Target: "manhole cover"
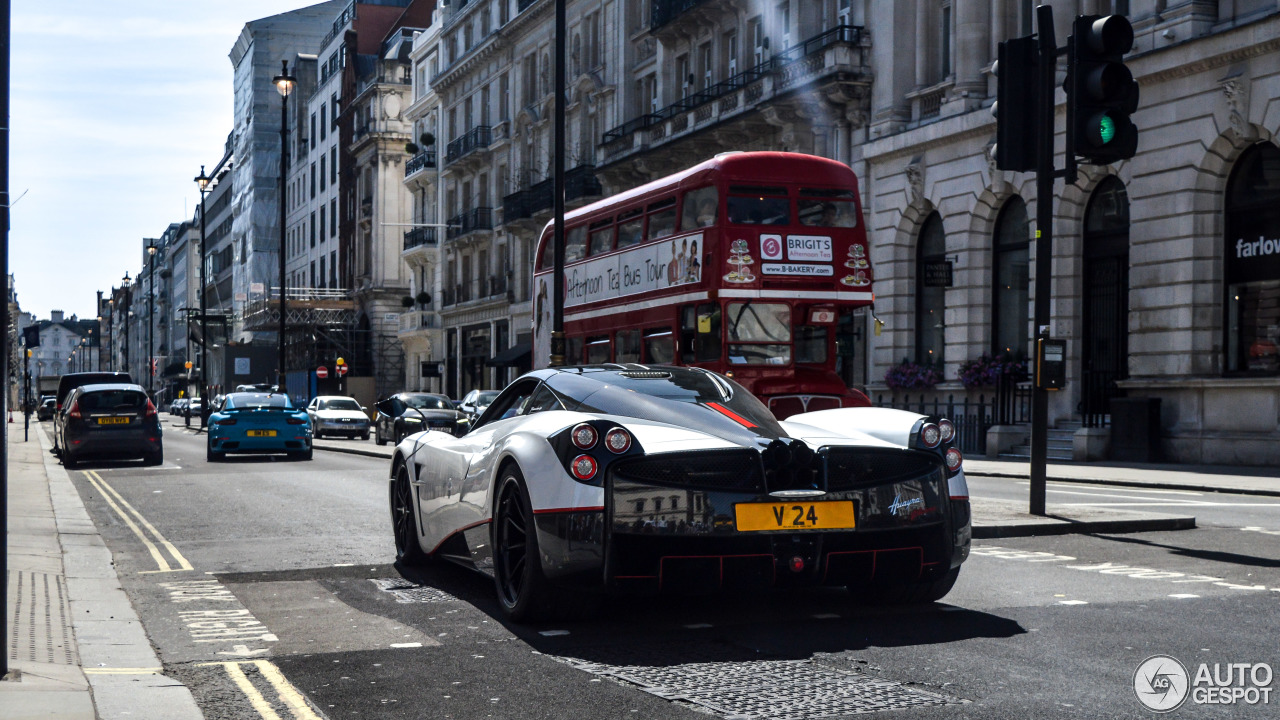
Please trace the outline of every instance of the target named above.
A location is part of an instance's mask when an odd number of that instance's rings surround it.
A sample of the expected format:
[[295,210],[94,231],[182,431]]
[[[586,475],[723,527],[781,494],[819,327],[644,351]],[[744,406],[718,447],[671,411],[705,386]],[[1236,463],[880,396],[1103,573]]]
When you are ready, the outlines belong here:
[[392,594],[398,603],[436,603],[457,601],[455,597],[439,589],[418,585],[401,578],[370,579],[380,590]]
[[961,702],[953,698],[909,687],[896,682],[870,678],[854,673],[844,672],[809,661],[761,661],[698,663],[660,667],[608,665],[563,657],[565,662],[592,674],[624,681],[665,699],[686,702],[734,720],[765,718],[772,720],[807,720],[925,706],[933,706]]

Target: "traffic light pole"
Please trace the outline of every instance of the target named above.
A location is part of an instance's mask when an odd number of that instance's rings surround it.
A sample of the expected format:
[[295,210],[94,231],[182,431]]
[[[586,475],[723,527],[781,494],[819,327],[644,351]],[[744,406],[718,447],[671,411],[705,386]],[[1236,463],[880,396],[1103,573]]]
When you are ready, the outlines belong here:
[[[1038,126],[1038,141],[1036,171],[1036,203],[1034,319],[1037,354],[1041,340],[1050,336],[1050,301],[1052,266],[1052,244],[1053,192],[1056,175],[1054,164],[1054,95],[1057,48],[1051,6],[1041,5],[1036,8],[1038,27],[1038,55],[1039,89],[1035,120]],[[1042,516],[1046,514],[1047,436],[1049,394],[1037,377],[1033,383],[1031,437],[1030,482],[1030,514]]]

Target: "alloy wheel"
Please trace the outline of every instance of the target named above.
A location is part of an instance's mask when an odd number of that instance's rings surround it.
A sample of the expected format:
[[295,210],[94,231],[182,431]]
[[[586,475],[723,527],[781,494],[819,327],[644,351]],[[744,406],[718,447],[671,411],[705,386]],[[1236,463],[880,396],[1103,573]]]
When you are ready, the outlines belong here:
[[502,601],[508,607],[515,606],[519,601],[525,586],[528,532],[529,526],[517,483],[508,481],[499,502],[495,544],[495,572]]

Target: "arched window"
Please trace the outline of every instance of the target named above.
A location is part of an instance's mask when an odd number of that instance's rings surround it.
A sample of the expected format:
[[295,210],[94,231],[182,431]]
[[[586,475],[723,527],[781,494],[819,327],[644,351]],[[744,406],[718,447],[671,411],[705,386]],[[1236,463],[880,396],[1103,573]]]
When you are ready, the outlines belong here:
[[1029,224],[1025,202],[1016,196],[1005,203],[997,219],[994,241],[994,267],[992,356],[1004,356],[1020,360],[1025,358],[1028,350],[1029,258]]
[[926,220],[920,232],[917,250],[916,285],[916,362],[940,367],[944,361],[945,300],[946,274],[937,271],[946,264],[945,241],[941,218],[937,212],[933,212]]
[[1225,207],[1224,284],[1226,295],[1225,339],[1227,372],[1270,375],[1280,374],[1280,149],[1269,143],[1259,143],[1244,153],[1233,171],[1227,187]]
[[1081,349],[1082,411],[1089,417],[1109,413],[1109,399],[1119,393],[1116,382],[1128,377],[1129,285],[1129,202],[1124,184],[1114,176],[1109,176],[1100,182],[1087,203],[1084,217],[1081,319]]

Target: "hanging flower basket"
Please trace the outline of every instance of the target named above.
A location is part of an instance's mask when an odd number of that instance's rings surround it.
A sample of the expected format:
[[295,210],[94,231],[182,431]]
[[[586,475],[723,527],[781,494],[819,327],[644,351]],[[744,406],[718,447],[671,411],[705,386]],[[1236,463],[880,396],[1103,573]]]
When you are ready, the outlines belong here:
[[1015,382],[1020,382],[1028,379],[1028,373],[1024,364],[1004,357],[992,357],[983,353],[979,358],[961,366],[958,375],[961,382],[966,388],[995,387],[1005,378],[1011,379]]
[[909,390],[930,389],[942,381],[942,376],[938,369],[930,365],[917,364],[904,359],[902,363],[892,367],[885,373],[885,384],[890,388],[896,390]]

